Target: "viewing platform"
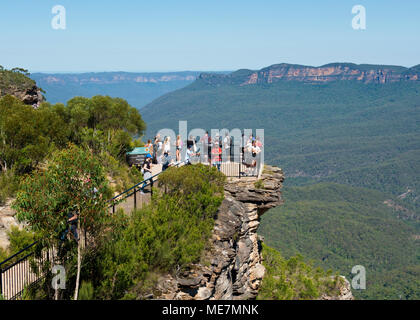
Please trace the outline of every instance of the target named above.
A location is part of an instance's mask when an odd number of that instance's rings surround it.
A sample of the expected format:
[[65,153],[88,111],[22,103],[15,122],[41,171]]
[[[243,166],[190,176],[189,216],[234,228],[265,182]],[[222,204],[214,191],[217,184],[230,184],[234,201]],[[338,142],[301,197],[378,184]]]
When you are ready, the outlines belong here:
[[[0,261],[0,294],[7,300],[14,300],[19,298],[27,287],[40,281],[45,276],[41,273],[34,273],[30,264],[38,264],[51,260],[55,253],[53,249],[43,249],[40,257],[35,257],[34,249],[37,243],[37,241],[4,261]],[[151,168],[152,174],[150,178],[141,182],[118,195],[108,201],[108,209],[110,213],[114,213],[121,209],[125,212],[129,213],[137,209],[141,209],[146,204],[150,203],[154,185],[163,171],[162,164],[153,164]],[[262,162],[258,162],[253,166],[249,166],[242,162],[221,162],[219,171],[226,175],[228,182],[232,184],[236,179],[240,182],[238,185],[260,179],[264,166]],[[202,163],[198,157],[191,160],[191,165],[201,163],[205,165],[211,165],[206,161]],[[182,162],[172,163],[170,167],[178,167],[186,165],[185,161]]]

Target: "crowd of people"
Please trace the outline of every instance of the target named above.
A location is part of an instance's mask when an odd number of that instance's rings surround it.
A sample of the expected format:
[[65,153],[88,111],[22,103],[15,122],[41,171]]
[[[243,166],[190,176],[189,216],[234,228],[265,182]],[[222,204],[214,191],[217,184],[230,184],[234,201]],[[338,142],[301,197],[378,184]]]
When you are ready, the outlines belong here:
[[[186,164],[202,161],[216,167],[220,172],[222,163],[234,162],[234,139],[227,133],[223,136],[219,136],[211,137],[207,131],[202,137],[194,137],[190,135],[187,139],[186,144],[186,148],[184,160]],[[166,170],[168,167],[179,164],[182,160],[181,153],[183,149],[184,143],[179,134],[173,143],[169,136],[162,138],[158,133],[153,140],[148,140],[145,146],[149,151],[141,168],[144,175],[145,180],[150,179],[151,175],[151,167],[154,163],[162,165],[162,171]],[[240,145],[241,152],[239,161],[244,165],[246,175],[254,174],[259,160],[259,154],[261,153],[263,146],[261,139],[252,135],[247,138],[242,134]]]

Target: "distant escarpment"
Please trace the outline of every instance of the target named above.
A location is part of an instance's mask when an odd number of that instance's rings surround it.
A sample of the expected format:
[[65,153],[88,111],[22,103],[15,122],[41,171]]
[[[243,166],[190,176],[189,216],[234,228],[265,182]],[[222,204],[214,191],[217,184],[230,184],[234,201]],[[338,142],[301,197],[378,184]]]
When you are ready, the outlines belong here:
[[6,95],[10,95],[14,96],[22,101],[27,105],[40,106],[38,105],[45,100],[42,94],[42,90],[37,86],[35,81],[29,78],[29,74],[26,70],[18,68],[7,70],[0,66],[0,98]]
[[268,84],[280,81],[295,81],[311,83],[322,83],[345,80],[351,80],[366,83],[377,83],[381,84],[393,82],[406,81],[420,81],[420,65],[410,68],[395,66],[369,65],[359,65],[348,63],[333,63],[318,67],[286,64],[278,64],[267,67],[257,71],[243,69],[227,75],[215,74],[201,74],[198,78],[206,83],[215,85],[220,84],[249,85],[256,84]]

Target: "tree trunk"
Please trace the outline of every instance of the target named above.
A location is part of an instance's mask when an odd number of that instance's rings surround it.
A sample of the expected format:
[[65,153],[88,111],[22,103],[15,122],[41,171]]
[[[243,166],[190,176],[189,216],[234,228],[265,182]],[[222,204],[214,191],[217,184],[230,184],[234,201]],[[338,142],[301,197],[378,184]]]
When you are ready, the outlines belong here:
[[78,222],[79,239],[78,242],[78,248],[77,267],[77,273],[75,290],[74,295],[74,300],[78,300],[78,294],[80,278],[81,264],[81,242],[82,244],[81,237],[82,233],[80,229],[80,219]]

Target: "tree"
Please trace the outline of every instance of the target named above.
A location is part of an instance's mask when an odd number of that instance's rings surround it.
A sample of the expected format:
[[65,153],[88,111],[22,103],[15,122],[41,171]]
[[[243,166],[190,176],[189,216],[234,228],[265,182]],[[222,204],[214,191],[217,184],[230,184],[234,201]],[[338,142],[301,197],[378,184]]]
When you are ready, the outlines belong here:
[[[79,236],[77,242],[77,274],[74,297],[77,301],[81,264],[83,257],[82,248],[86,249],[86,234],[89,238],[89,245],[93,246],[104,225],[102,223],[107,217],[106,202],[101,195],[107,192],[108,185],[105,177],[104,170],[97,158],[90,153],[74,145],[69,145],[67,149],[55,152],[45,171],[39,169],[24,179],[14,205],[19,220],[27,222],[33,230],[42,236],[49,247],[59,247],[61,241],[60,236],[68,227],[67,223],[71,212],[77,212],[78,218],[77,232]],[[73,247],[76,245],[76,241],[72,241]]]
[[68,140],[69,132],[69,128],[64,118],[59,113],[60,109],[47,103],[42,104],[37,111],[32,107],[25,104],[17,98],[10,96],[5,96],[0,101],[0,166],[3,172],[15,166],[19,172],[28,172],[38,165],[54,147],[65,147]]

